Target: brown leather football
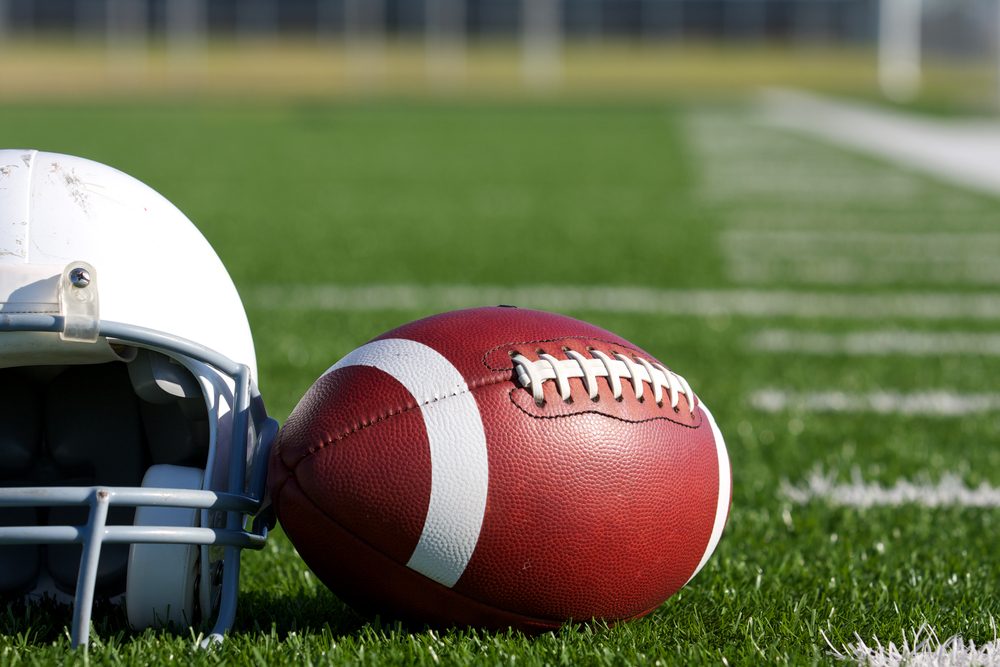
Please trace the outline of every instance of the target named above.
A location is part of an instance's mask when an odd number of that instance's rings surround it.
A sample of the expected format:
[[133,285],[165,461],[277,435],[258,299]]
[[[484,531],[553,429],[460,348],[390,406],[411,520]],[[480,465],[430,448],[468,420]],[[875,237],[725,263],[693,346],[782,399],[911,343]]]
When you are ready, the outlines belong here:
[[542,630],[573,620],[635,618],[653,610],[698,573],[718,544],[730,508],[731,476],[725,444],[711,414],[685,380],[647,353],[615,335],[587,323],[559,315],[507,306],[450,312],[406,324],[354,350],[322,375],[302,398],[282,430],[270,460],[270,490],[278,518],[306,563],[337,595],[356,608],[420,623]]

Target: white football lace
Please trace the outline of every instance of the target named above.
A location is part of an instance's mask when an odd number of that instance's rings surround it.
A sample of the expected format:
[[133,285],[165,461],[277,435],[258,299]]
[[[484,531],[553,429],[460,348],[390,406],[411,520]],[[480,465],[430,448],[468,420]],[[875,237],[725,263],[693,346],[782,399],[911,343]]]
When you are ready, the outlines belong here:
[[663,388],[669,391],[671,408],[677,409],[680,394],[686,397],[690,413],[696,406],[696,397],[686,380],[662,365],[639,357],[631,358],[616,352],[613,358],[598,350],[589,350],[593,358],[588,358],[576,351],[566,349],[567,359],[559,359],[547,353],[540,353],[538,361],[533,361],[518,353],[512,357],[518,382],[526,389],[531,391],[537,405],[544,404],[543,383],[555,379],[562,401],[569,401],[571,394],[570,379],[581,378],[591,400],[598,401],[598,378],[607,378],[613,396],[617,401],[622,399],[622,379],[630,380],[636,397],[642,401],[646,384],[651,386],[656,404],[663,405]]

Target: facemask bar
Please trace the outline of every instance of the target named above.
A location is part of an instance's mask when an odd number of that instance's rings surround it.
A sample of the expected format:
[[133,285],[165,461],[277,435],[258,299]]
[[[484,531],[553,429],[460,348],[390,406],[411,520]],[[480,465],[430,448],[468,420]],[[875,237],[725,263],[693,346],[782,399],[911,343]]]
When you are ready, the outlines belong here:
[[[261,549],[266,541],[267,526],[255,526],[249,531],[245,522],[261,508],[264,492],[264,473],[271,444],[277,431],[277,423],[264,414],[258,391],[251,381],[249,368],[199,344],[168,334],[130,325],[103,321],[99,326],[100,336],[151,350],[165,350],[203,362],[234,378],[236,384],[234,400],[229,477],[227,492],[131,487],[27,487],[0,489],[0,507],[89,506],[89,517],[86,526],[46,526],[0,527],[0,544],[82,544],[82,553],[75,594],[71,638],[74,647],[87,644],[99,558],[102,544],[139,543],[213,545],[226,547],[220,605],[215,625],[203,645],[221,640],[235,619],[241,549]],[[134,526],[106,526],[108,509],[111,505],[170,507],[222,511],[227,513],[226,528]],[[63,332],[66,323],[62,316],[25,314],[6,316],[0,313],[0,332]],[[252,419],[258,443],[250,489],[246,491],[247,437]]]

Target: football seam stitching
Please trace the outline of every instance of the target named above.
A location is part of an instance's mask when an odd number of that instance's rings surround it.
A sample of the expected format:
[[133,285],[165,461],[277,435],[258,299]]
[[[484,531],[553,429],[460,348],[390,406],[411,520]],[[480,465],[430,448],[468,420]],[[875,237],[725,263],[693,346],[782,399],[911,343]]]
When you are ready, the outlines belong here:
[[533,414],[516,402],[514,395],[518,388],[516,387],[508,393],[509,400],[519,411],[528,416],[535,419],[542,419],[546,420],[567,418],[587,414],[595,414],[626,423],[633,424],[638,424],[661,420],[666,421],[691,430],[695,430],[701,427],[702,423],[700,417],[696,423],[688,424],[671,418],[667,416],[657,416],[634,420],[628,419],[597,410],[582,410],[566,414],[546,415],[539,415]]
[[[504,376],[478,380],[472,383],[466,383],[463,389],[420,401],[413,401],[399,408],[381,414],[368,420],[357,423],[349,429],[310,448],[296,461],[290,465],[284,464],[291,473],[305,460],[337,442],[341,442],[352,435],[401,414],[442,401],[450,397],[463,395],[483,387],[510,381],[509,377]],[[642,352],[633,346],[602,338],[570,335],[552,338],[509,342],[495,346],[485,353],[481,360],[486,369],[496,372],[513,372],[513,366],[496,368],[490,365],[487,360],[489,356],[498,350],[511,346],[554,342],[571,339],[603,342],[638,354]],[[516,385],[508,394],[509,400],[524,414],[535,419],[556,419],[584,414],[598,414],[625,423],[643,423],[659,420],[667,421],[692,430],[700,427],[700,423],[689,425],[666,416],[654,417],[638,420],[629,420],[596,410],[581,411],[565,415],[535,415],[527,411],[513,400],[513,394],[518,389]]]
[[[485,352],[481,360],[485,367],[494,371],[508,371],[513,372],[514,367],[492,367],[488,361],[489,356],[498,350],[514,346],[556,342],[566,340],[597,341],[628,350],[635,354],[650,356],[634,346],[599,337],[579,336],[570,335],[552,338],[503,343],[492,348]],[[508,394],[509,399],[523,414],[536,419],[556,419],[575,416],[583,414],[597,414],[626,423],[636,424],[659,420],[667,421],[692,430],[700,428],[703,422],[699,419],[693,424],[689,424],[664,416],[651,417],[643,419],[633,420],[615,416],[599,410],[583,410],[561,415],[536,415],[526,410],[513,399],[514,394],[519,387],[515,386]],[[655,361],[655,357],[649,356]]]
[[504,376],[493,378],[485,378],[472,383],[466,383],[463,389],[420,401],[413,401],[399,408],[380,414],[373,418],[358,423],[337,435],[309,448],[302,456],[290,466],[286,465],[289,470],[293,470],[305,460],[332,445],[342,441],[354,434],[401,414],[457,396],[468,394],[479,388],[509,381],[509,377]]

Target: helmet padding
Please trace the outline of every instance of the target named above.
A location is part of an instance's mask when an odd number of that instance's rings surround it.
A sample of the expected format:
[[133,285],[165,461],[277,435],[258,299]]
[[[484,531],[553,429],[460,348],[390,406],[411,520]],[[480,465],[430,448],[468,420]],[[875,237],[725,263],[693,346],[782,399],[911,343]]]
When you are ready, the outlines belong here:
[[[205,402],[202,396],[188,397],[191,386],[184,374],[191,375],[182,367],[157,361],[151,366],[143,355],[148,368],[167,369],[169,382],[182,381],[185,390],[178,395],[148,395],[158,386],[154,375],[144,387],[148,398],[157,398],[156,404],[141,399],[125,362],[96,364],[0,369],[0,456],[4,462],[0,478],[0,486],[141,486],[144,472],[153,464],[188,465],[205,462],[209,437]],[[0,593],[32,592],[43,567],[58,590],[71,594],[77,582],[81,551],[79,544],[53,544],[45,546],[0,546]],[[51,525],[85,525],[88,515],[87,507],[0,508],[0,525],[13,526]],[[100,596],[111,597],[124,593],[129,545],[105,544],[101,551],[96,588]],[[133,525],[134,508],[110,507],[108,518],[109,525]]]

